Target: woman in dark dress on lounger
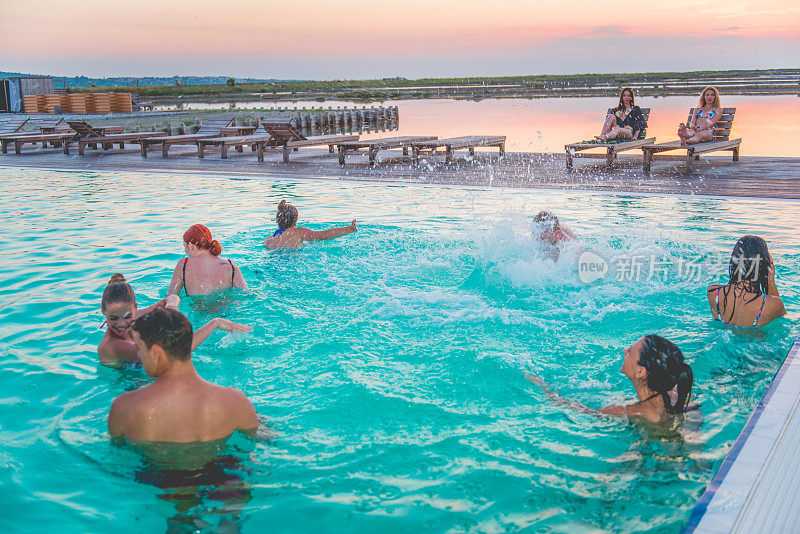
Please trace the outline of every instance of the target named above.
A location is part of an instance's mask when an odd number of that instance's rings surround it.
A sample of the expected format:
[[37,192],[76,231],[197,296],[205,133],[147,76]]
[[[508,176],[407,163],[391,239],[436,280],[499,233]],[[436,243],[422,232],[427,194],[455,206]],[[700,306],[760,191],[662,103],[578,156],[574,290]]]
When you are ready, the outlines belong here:
[[619,103],[617,107],[611,110],[612,112],[607,115],[601,134],[594,137],[600,141],[606,141],[616,139],[637,139],[642,131],[647,128],[647,124],[639,107],[635,105],[634,98],[634,94],[632,88],[623,88],[620,94]]

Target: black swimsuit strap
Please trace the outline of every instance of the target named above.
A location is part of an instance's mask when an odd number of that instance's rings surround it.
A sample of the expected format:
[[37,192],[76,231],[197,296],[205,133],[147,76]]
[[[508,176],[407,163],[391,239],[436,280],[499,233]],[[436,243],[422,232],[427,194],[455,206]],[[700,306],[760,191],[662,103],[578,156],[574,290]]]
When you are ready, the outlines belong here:
[[657,392],[647,398],[638,402],[642,403],[646,402],[662,394]]
[[231,285],[234,286],[235,267],[233,265],[232,261],[229,259],[227,260],[230,265],[232,269],[231,278]]

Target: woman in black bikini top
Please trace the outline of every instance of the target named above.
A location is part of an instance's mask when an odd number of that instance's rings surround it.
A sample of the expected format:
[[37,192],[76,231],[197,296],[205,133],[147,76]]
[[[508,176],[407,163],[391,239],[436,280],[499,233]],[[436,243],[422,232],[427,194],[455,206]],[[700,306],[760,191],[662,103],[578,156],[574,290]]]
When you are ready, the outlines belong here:
[[[183,259],[176,265],[168,291],[171,294],[179,294],[181,289],[185,289],[187,295],[204,295],[220,289],[226,289],[232,287],[247,289],[247,285],[235,263],[228,259],[219,258],[222,249],[218,241],[212,238],[210,230],[205,226],[197,224],[189,228],[184,234],[183,238],[185,251],[188,257]],[[187,266],[192,260],[192,266],[187,271]]]
[[594,137],[599,141],[604,142],[608,140],[619,139],[637,139],[642,137],[647,127],[647,123],[639,107],[635,105],[634,94],[632,88],[623,88],[620,94],[619,103],[607,116],[601,134]]

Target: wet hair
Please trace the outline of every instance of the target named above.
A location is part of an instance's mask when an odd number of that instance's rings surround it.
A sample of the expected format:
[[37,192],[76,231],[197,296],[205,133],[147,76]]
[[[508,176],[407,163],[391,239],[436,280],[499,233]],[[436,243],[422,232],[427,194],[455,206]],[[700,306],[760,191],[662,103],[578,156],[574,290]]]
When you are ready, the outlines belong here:
[[711,106],[714,108],[722,108],[721,104],[719,92],[715,87],[711,86],[706,86],[701,93],[698,105],[698,109],[705,107],[706,103],[705,100],[705,96],[706,92],[710,90],[714,92],[715,96],[715,99]]
[[135,295],[133,289],[126,281],[124,276],[120,273],[116,273],[111,276],[103,293],[101,303],[101,309],[104,313],[107,307],[115,303],[122,303],[131,304],[135,303]]
[[[677,346],[668,340],[658,335],[646,335],[643,340],[638,362],[647,372],[647,384],[650,389],[661,395],[666,411],[671,414],[683,413],[687,409],[691,396],[691,391],[693,383],[693,374],[690,366],[685,363],[683,354]],[[668,392],[677,387],[678,396],[674,406]]]
[[555,230],[559,229],[560,226],[558,218],[552,212],[546,211],[540,211],[534,218],[534,223],[539,224],[543,226],[548,226]]
[[[732,252],[729,264],[729,282],[722,288],[723,298],[722,309],[726,309],[729,294],[735,295],[735,288],[741,284],[744,291],[754,296],[746,302],[751,302],[769,293],[769,278],[770,256],[766,242],[763,238],[753,235],[745,235],[737,241]],[[732,318],[735,310],[736,301],[734,297],[731,315]]]
[[293,205],[289,204],[283,199],[279,204],[277,210],[276,219],[275,219],[280,229],[284,229],[292,227],[296,222],[298,218],[298,211]]
[[195,224],[188,229],[183,235],[183,241],[208,250],[215,256],[218,256],[222,251],[221,245],[217,240],[213,240],[212,235],[209,229],[203,225],[199,224]]
[[184,361],[189,359],[191,355],[191,348],[193,337],[193,328],[188,319],[179,311],[167,308],[157,308],[134,320],[132,328],[149,349],[154,345],[160,346],[170,359]]
[[620,93],[618,106],[614,109],[620,111],[625,110],[625,106],[623,101],[623,97],[625,92],[629,92],[631,97],[630,104],[631,108],[635,105],[635,101],[633,89],[629,87],[624,87]]

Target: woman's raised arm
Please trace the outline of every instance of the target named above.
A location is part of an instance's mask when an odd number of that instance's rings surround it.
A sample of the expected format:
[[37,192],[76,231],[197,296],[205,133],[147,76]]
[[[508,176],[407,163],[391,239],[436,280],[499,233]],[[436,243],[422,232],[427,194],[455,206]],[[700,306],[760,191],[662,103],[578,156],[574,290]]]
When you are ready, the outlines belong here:
[[341,227],[336,227],[320,231],[311,230],[307,228],[302,228],[303,232],[302,236],[304,240],[311,241],[319,241],[328,240],[343,236],[357,231],[357,224],[355,218],[350,225]]

